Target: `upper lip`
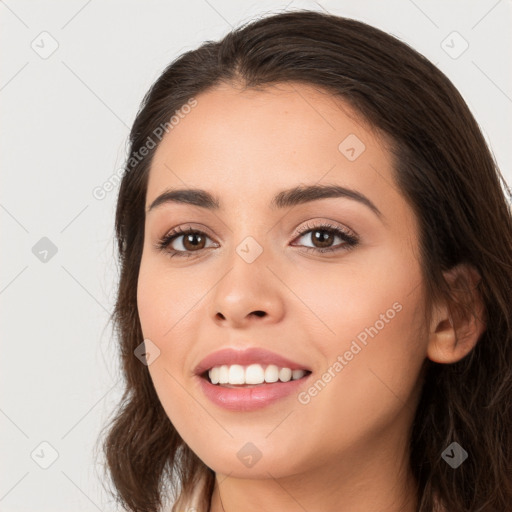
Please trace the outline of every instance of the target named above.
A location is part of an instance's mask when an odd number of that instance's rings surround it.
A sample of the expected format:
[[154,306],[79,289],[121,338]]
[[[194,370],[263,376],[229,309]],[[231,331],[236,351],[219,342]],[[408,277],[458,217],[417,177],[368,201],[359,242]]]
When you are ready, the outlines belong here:
[[239,350],[228,348],[213,352],[204,358],[196,367],[194,371],[195,375],[201,375],[208,370],[216,366],[225,365],[232,365],[237,364],[242,365],[257,364],[268,365],[273,364],[279,367],[286,367],[292,370],[301,369],[311,371],[306,365],[294,361],[275,353],[262,348],[255,347]]

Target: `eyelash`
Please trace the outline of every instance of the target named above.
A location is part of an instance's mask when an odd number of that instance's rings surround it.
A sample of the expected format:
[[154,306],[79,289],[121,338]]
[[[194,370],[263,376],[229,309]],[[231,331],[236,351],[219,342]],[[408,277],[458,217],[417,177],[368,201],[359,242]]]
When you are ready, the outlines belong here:
[[[299,238],[308,233],[314,231],[323,231],[340,237],[344,242],[340,247],[332,248],[326,248],[304,247],[303,250],[321,253],[335,252],[343,250],[349,251],[359,244],[359,238],[345,231],[338,227],[333,226],[327,223],[314,226],[306,225],[302,230],[294,233],[294,239]],[[190,257],[201,251],[180,251],[167,248],[173,241],[181,236],[191,234],[208,235],[202,231],[191,228],[184,229],[180,226],[161,238],[155,245],[158,250],[165,252],[171,257],[177,256],[182,257]]]

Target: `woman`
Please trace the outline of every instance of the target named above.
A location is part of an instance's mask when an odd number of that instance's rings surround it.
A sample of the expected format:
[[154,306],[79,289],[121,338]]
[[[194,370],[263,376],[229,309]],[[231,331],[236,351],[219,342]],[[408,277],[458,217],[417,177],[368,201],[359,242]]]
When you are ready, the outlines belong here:
[[511,457],[512,339],[512,221],[502,176],[467,105],[447,77],[416,51],[384,32],[354,20],[308,11],[272,15],[235,30],[218,42],[209,42],[173,61],[148,92],[132,128],[130,152],[118,199],[115,224],[122,271],[114,317],[119,333],[126,388],[122,403],[108,428],[104,448],[116,498],[127,510],[164,511],[166,497],[174,497],[173,511],[248,512],[255,510],[310,511],[502,511],[512,509]]

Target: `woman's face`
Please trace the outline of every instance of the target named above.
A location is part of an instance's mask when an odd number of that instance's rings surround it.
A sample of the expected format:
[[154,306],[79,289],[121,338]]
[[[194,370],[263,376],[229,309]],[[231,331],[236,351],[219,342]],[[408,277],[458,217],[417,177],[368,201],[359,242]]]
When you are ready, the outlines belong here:
[[[242,477],[283,477],[322,467],[353,470],[385,458],[402,456],[421,386],[419,376],[428,342],[423,323],[424,297],[418,246],[418,228],[415,216],[393,181],[391,159],[381,140],[362,125],[348,105],[305,85],[281,85],[260,91],[236,89],[225,85],[197,96],[195,106],[183,110],[156,150],[150,173],[146,201],[145,238],[138,285],[138,306],[142,330],[150,356],[149,372],[166,413],[185,442],[216,473]],[[242,351],[252,347],[272,352],[260,358],[254,353],[245,359],[222,358],[205,362],[206,369],[225,363],[229,368],[214,371],[214,378],[240,378],[240,370],[256,379],[287,380],[291,372],[280,368],[311,371],[298,380],[245,386],[213,384],[194,372],[206,356],[223,349]],[[165,191],[200,188],[215,197],[219,208],[170,199],[149,208]],[[348,189],[340,195],[286,194],[284,190],[327,185]],[[160,240],[176,228],[196,230],[195,235],[179,234],[163,249],[156,248]],[[285,365],[277,356],[292,361]]]

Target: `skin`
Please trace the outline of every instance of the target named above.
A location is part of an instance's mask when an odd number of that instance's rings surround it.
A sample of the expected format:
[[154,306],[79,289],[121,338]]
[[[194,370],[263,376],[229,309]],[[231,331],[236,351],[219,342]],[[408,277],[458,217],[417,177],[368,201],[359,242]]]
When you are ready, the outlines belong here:
[[[215,212],[194,205],[166,203],[146,213],[145,236],[138,286],[138,308],[144,338],[157,345],[161,353],[148,368],[164,410],[185,442],[217,474],[210,512],[254,511],[363,512],[414,512],[417,502],[415,483],[409,471],[407,441],[422,385],[422,366],[426,358],[446,363],[460,359],[473,347],[483,326],[465,319],[449,320],[449,308],[443,303],[436,305],[431,326],[424,323],[425,289],[420,272],[418,220],[393,181],[392,161],[383,140],[342,101],[303,84],[282,84],[256,91],[225,84],[196,97],[198,104],[163,139],[155,153],[148,181],[146,208],[168,188],[203,188],[220,197],[221,209]],[[352,341],[397,302],[403,307],[308,404],[301,404],[296,393],[258,411],[232,412],[212,404],[202,392],[193,368],[208,354],[222,348],[265,347],[313,369],[312,385],[350,348]],[[338,184],[361,192],[380,209],[381,219],[365,205],[348,198],[326,198],[283,210],[270,210],[269,201],[279,191],[301,184]],[[296,229],[325,222],[349,229],[360,237],[357,247],[332,253],[303,252],[304,247],[320,247],[313,238],[315,231],[294,237]],[[191,257],[174,257],[154,247],[158,240],[177,226],[192,227],[206,234],[208,240],[197,249],[185,244],[184,235],[174,240],[171,248],[190,251]],[[352,162],[337,147],[351,133],[365,144],[365,150]],[[253,237],[264,251],[250,264],[235,251],[247,236]],[[245,467],[236,454],[249,441],[263,454],[253,467]],[[336,236],[330,246],[339,248],[343,241]],[[455,343],[458,328],[466,334]]]

